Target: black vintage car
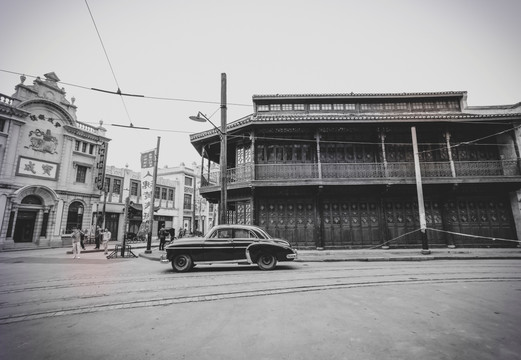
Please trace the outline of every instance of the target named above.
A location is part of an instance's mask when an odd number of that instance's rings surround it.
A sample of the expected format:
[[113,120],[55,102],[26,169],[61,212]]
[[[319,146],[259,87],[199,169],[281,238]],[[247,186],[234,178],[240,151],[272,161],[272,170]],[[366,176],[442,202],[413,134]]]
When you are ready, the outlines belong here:
[[257,264],[261,270],[271,270],[275,268],[278,261],[291,261],[297,258],[297,253],[287,241],[273,238],[265,231],[258,227],[246,225],[219,225],[212,228],[205,237],[180,238],[166,247],[166,257],[161,262],[171,262],[173,269],[178,272],[190,271],[197,264],[222,264],[227,263],[250,264]]

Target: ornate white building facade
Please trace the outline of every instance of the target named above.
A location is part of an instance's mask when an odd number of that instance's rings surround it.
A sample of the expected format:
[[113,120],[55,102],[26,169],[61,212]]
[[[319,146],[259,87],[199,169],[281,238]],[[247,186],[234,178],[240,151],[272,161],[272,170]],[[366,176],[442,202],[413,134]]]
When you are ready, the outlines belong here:
[[61,246],[70,243],[70,235],[73,227],[90,228],[94,222],[92,215],[100,201],[100,187],[104,171],[109,139],[101,123],[96,127],[77,121],[75,99],[67,100],[65,89],[58,87],[59,79],[54,72],[44,74],[44,79],[36,78],[31,85],[25,84],[26,77],[21,75],[21,81],[15,88],[15,93],[11,96],[0,94],[0,249],[23,247],[38,247]]

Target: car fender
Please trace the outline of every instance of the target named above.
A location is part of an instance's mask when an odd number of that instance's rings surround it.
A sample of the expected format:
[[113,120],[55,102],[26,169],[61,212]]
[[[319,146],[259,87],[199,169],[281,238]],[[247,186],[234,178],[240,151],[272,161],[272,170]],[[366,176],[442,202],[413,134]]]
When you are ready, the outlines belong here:
[[275,244],[257,243],[253,243],[246,248],[246,256],[250,263],[256,263],[261,253],[268,253],[273,255],[279,260],[285,260],[285,254],[291,251],[291,250],[285,248]]

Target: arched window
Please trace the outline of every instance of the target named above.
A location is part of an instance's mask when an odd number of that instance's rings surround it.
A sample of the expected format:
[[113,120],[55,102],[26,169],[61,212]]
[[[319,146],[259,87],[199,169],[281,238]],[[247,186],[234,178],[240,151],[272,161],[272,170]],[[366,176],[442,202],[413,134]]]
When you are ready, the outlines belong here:
[[81,228],[82,224],[84,211],[84,207],[82,203],[77,201],[72,203],[71,203],[69,207],[67,220],[66,233],[71,233],[72,231],[75,227],[80,228]]
[[25,197],[24,197],[21,202],[23,204],[42,205],[42,201],[41,198],[35,195],[29,195]]

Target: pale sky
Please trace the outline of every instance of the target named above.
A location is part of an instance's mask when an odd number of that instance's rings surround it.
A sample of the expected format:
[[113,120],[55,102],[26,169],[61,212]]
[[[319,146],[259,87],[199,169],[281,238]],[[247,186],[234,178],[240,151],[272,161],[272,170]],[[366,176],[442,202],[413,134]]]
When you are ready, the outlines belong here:
[[[192,101],[143,99],[125,97],[126,111],[120,96],[88,90],[82,87],[114,91],[118,88],[84,0],[2,0],[0,15],[1,50],[0,57],[0,93],[12,95],[20,77],[4,70],[27,74],[26,84],[32,84],[34,77],[53,71],[60,78],[69,98],[76,97],[78,120],[96,126],[102,119],[110,141],[107,164],[139,170],[140,153],[155,147],[159,135],[161,139],[159,166],[175,166],[201,160],[189,141],[189,134],[210,129],[210,124],[192,122],[188,117],[202,111],[219,127],[221,73],[227,73],[228,123],[253,112],[251,99],[253,94],[367,93],[453,91],[468,91],[468,104],[472,106],[513,104],[521,101],[521,0],[266,0],[260,1],[238,0],[87,0],[122,92],[157,97]],[[109,124],[130,124],[159,130],[148,131],[119,128]]]

